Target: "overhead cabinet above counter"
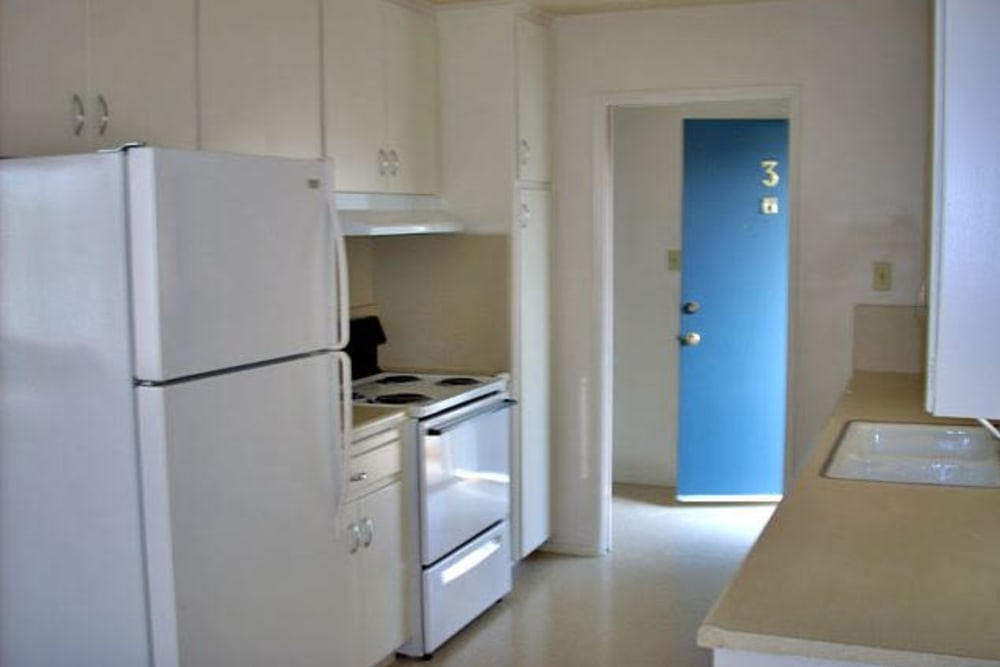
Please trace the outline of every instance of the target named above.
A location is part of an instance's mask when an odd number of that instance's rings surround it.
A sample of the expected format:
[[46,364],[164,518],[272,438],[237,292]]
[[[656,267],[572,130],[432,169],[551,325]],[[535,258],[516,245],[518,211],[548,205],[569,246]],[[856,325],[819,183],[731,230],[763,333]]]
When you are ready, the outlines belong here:
[[159,146],[293,157],[333,157],[336,190],[372,193],[437,194],[440,190],[436,16],[428,6],[415,0],[71,0],[51,2],[0,0],[0,155],[15,156],[78,153],[137,141]]
[[36,0],[0,0],[0,156],[41,155],[86,152],[140,139],[151,143],[181,148],[197,147],[195,0],[67,0],[43,3]]
[[323,56],[326,142],[326,154],[335,159],[335,188],[342,191],[426,194],[439,192],[437,37],[434,15],[428,11],[386,0],[323,0]]

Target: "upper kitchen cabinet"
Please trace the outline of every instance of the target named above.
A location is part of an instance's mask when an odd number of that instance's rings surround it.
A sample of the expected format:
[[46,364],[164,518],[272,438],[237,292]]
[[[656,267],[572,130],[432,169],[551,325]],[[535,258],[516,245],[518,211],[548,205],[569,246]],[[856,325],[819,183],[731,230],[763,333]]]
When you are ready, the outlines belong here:
[[0,155],[38,155],[83,152],[133,141],[180,148],[194,148],[197,141],[195,39],[195,0],[0,0]]
[[198,59],[201,138],[201,148],[208,150],[291,157],[316,158],[322,154],[320,71],[321,61],[320,36],[320,0],[198,0]]
[[439,179],[437,41],[434,15],[419,7],[385,0],[323,0],[324,79],[326,154],[334,159],[336,189],[341,191],[434,194],[439,191]]
[[549,27],[536,14],[523,14],[521,3],[492,3],[440,8],[438,18],[441,69],[444,193],[451,211],[466,221],[469,232],[510,234],[516,217],[515,184],[544,188],[550,179],[550,143],[551,37]]
[[997,352],[997,332],[1000,327],[1000,194],[1000,85],[995,74],[1000,66],[1000,42],[995,38],[1000,27],[1000,4],[993,0],[938,0],[937,5],[936,45],[935,134],[932,223],[927,409],[936,415],[990,418],[1000,418],[1000,356]]
[[551,73],[551,36],[549,28],[519,15],[515,22],[517,75],[516,82],[518,143],[517,147],[518,177],[522,182],[550,182],[550,118],[552,78]]

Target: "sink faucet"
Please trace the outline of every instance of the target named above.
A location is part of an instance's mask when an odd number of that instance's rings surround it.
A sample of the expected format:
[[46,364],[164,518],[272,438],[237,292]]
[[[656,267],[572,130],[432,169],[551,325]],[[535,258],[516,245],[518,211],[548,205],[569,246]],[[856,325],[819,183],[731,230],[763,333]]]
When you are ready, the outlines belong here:
[[979,423],[986,428],[989,433],[996,439],[1000,442],[1000,430],[993,423],[988,420],[984,418],[975,418]]

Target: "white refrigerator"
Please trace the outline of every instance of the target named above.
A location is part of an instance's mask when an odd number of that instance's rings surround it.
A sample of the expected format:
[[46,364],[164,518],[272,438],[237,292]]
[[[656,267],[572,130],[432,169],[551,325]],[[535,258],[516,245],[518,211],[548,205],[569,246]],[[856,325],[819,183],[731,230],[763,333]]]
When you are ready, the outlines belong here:
[[334,560],[345,443],[350,426],[350,371],[346,354],[346,258],[330,197],[329,166],[323,162],[137,148],[122,152],[61,157],[0,160],[0,666],[332,665],[334,652],[330,629],[339,615]]

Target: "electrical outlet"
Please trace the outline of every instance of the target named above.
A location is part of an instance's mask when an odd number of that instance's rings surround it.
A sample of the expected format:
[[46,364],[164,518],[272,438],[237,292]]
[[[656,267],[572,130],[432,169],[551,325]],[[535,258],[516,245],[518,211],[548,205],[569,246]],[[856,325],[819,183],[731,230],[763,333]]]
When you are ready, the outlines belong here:
[[889,261],[875,261],[873,264],[873,269],[872,286],[875,291],[890,291],[892,288],[892,263]]

